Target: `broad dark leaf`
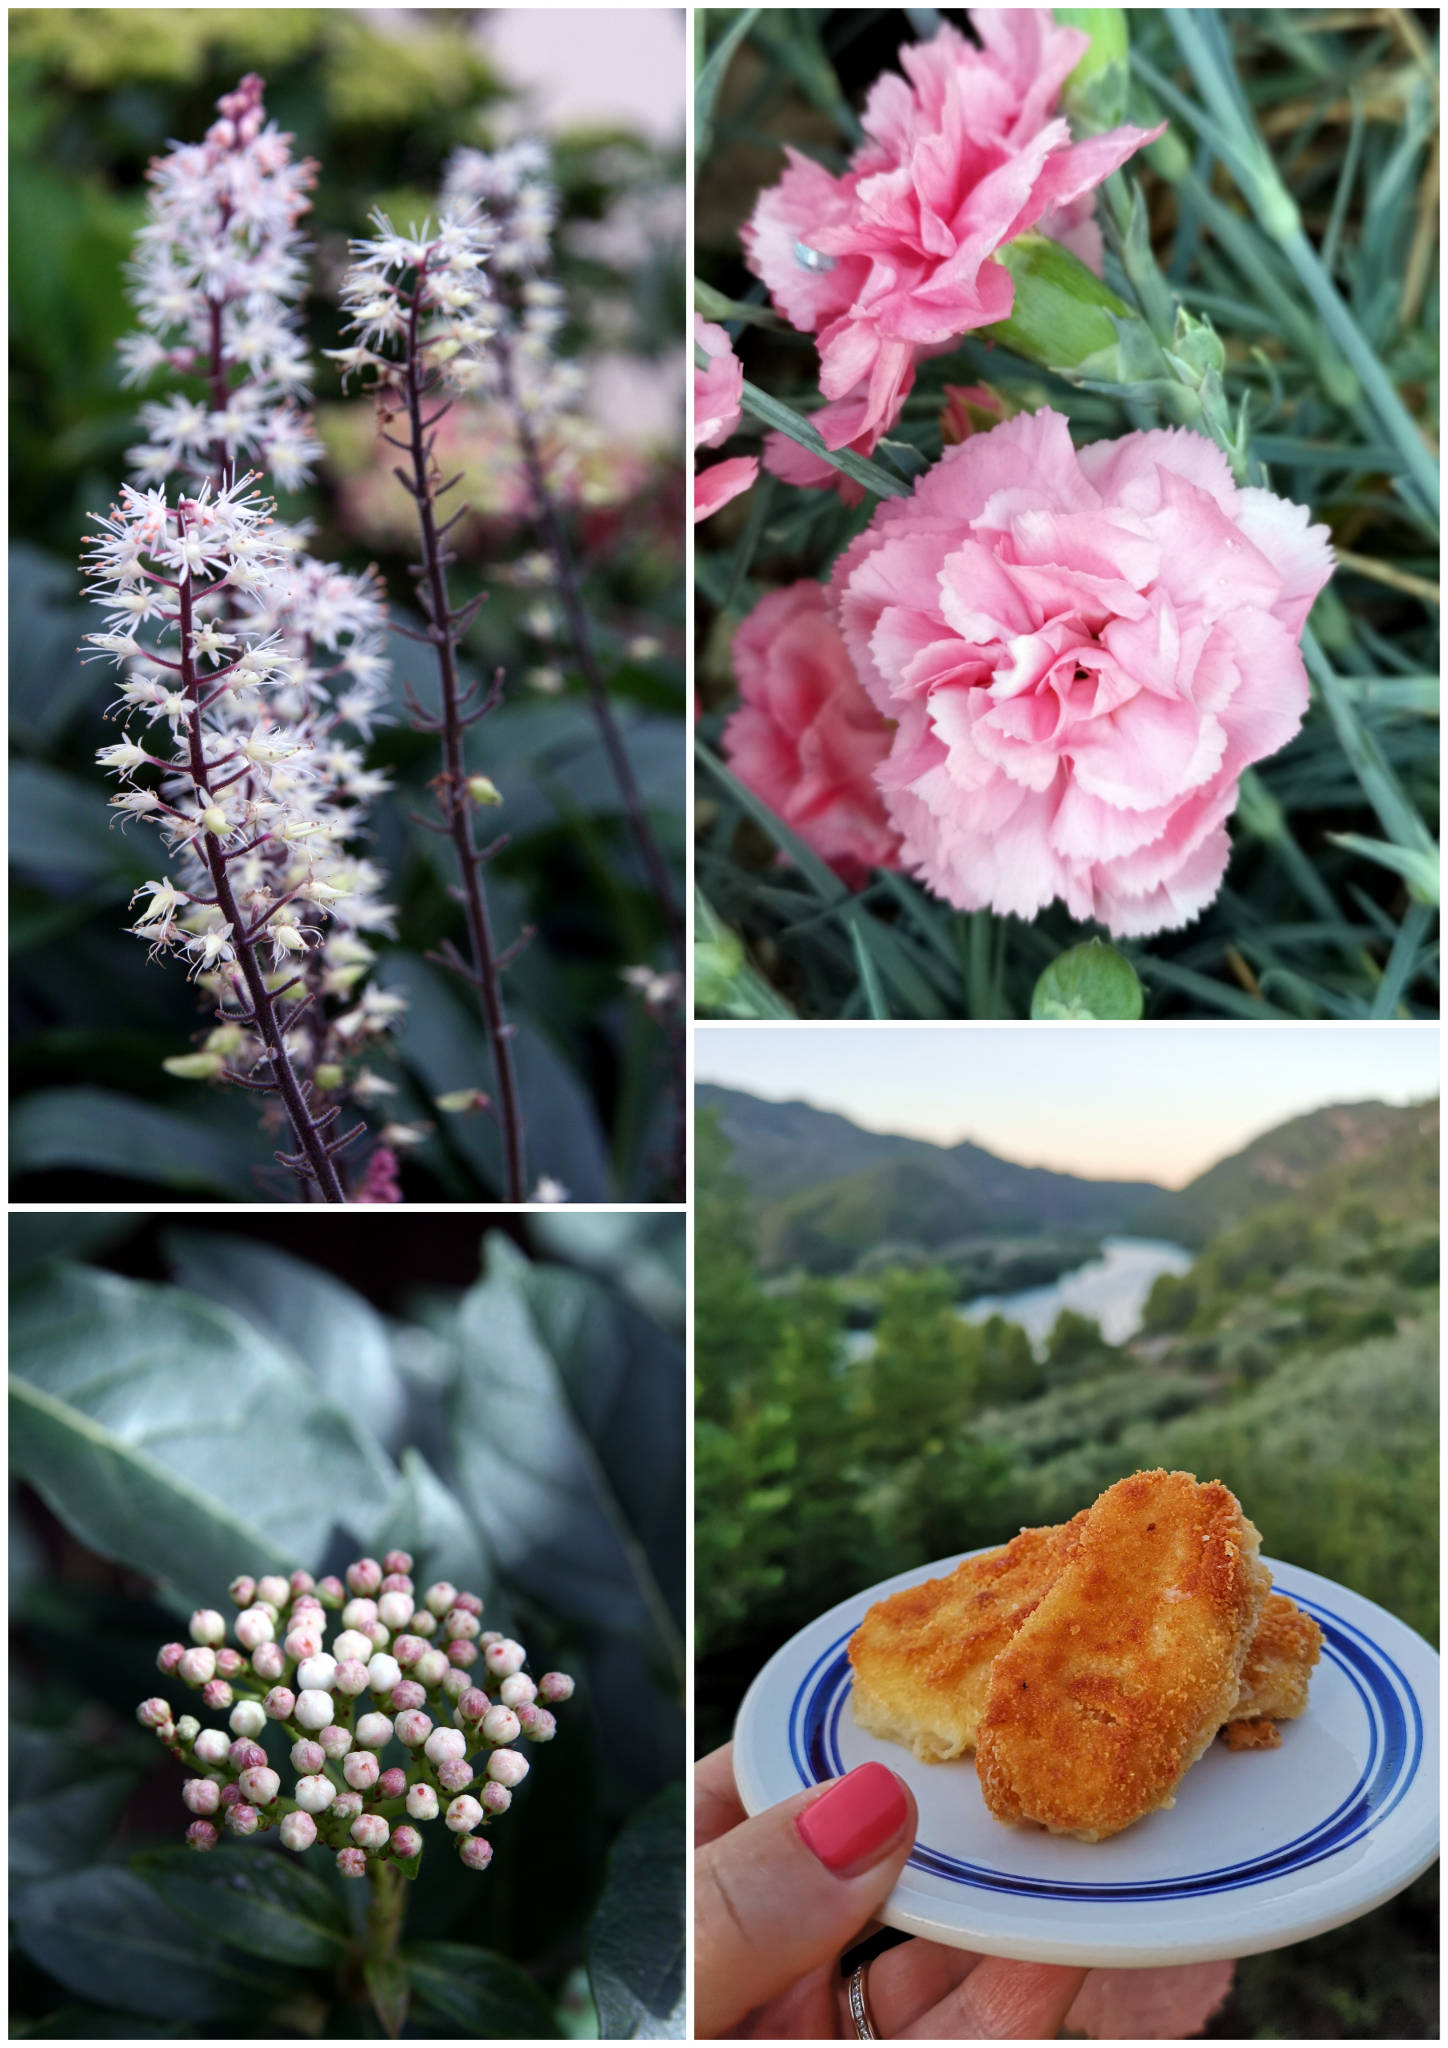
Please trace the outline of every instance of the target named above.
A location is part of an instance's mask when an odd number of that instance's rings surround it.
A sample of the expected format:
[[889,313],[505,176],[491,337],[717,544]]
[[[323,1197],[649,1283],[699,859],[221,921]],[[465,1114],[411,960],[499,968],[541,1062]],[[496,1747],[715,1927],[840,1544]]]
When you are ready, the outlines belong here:
[[378,1553],[394,1547],[414,1553],[414,1576],[420,1586],[438,1579],[448,1579],[461,1587],[487,1597],[492,1589],[492,1569],[485,1543],[462,1505],[442,1482],[419,1451],[410,1446],[401,1453],[401,1479],[373,1540]]
[[503,1957],[461,1944],[436,1942],[411,1943],[401,1954],[415,1999],[449,2022],[464,2037],[525,2040],[560,2038],[560,2032],[550,2005],[530,1978]]
[[232,1947],[276,1963],[310,1966],[334,1965],[346,1950],[350,1934],[338,1899],[304,1859],[250,1842],[223,1846],[203,1856],[184,1848],[151,1852],[133,1859],[132,1868],[175,1912]]
[[151,1105],[101,1089],[78,1087],[42,1091],[20,1101],[10,1124],[10,1168],[13,1176],[69,1168],[150,1181],[206,1198],[255,1199],[256,1187],[250,1172],[251,1156],[205,1125]]
[[387,2036],[394,2039],[398,2037],[407,2018],[410,1995],[410,1985],[405,1965],[396,1958],[368,1957],[364,1965],[364,1975],[374,2008]]
[[137,1772],[123,1765],[111,1766],[49,1730],[16,1726],[10,1730],[10,1761],[12,1797],[9,1830],[9,1862],[12,1897],[25,1885],[93,1865],[117,1815],[136,1782]]
[[611,1851],[603,1894],[588,1931],[588,1965],[603,2039],[683,2038],[685,2030],[685,1798],[682,1784],[666,1787],[624,1826]]
[[10,857],[16,869],[48,885],[114,878],[118,898],[122,898],[152,871],[158,855],[154,844],[111,829],[115,815],[107,807],[108,786],[100,779],[93,785],[38,763],[16,760],[11,767],[9,781]]

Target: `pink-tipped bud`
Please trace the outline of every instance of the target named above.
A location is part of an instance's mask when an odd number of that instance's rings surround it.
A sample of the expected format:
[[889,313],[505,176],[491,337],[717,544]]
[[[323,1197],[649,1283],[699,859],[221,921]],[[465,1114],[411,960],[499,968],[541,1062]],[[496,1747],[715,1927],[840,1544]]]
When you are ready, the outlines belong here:
[[497,1782],[486,1781],[479,1790],[477,1796],[486,1813],[496,1815],[507,1811],[512,1801],[512,1793],[507,1787]]
[[393,1721],[382,1713],[370,1713],[359,1717],[356,1728],[356,1742],[365,1749],[381,1750],[393,1737]]
[[445,1728],[436,1728],[427,1738],[423,1748],[428,1759],[435,1767],[447,1761],[462,1758],[466,1755],[467,1739],[460,1730]]
[[414,1562],[412,1554],[398,1548],[387,1552],[383,1561],[385,1570],[389,1574],[407,1574],[412,1571]]
[[284,1686],[278,1686],[269,1691],[263,1703],[264,1711],[269,1720],[284,1721],[289,1719],[294,1711],[297,1697],[290,1689]]
[[239,1737],[229,1746],[228,1761],[232,1769],[241,1774],[251,1768],[266,1766],[267,1761],[266,1752],[257,1742],[247,1737]]
[[310,1573],[300,1568],[291,1573],[289,1583],[293,1597],[314,1593],[316,1581]]
[[349,1755],[354,1747],[353,1731],[339,1724],[332,1724],[319,1732],[318,1740],[326,1756],[336,1762]]
[[473,1783],[474,1773],[470,1764],[465,1759],[448,1759],[436,1767],[439,1786],[444,1793],[451,1795],[465,1792]]
[[484,1836],[464,1835],[458,1840],[458,1853],[465,1867],[478,1871],[486,1870],[493,1856],[493,1846]]
[[279,1611],[287,1606],[291,1592],[289,1580],[275,1574],[268,1574],[258,1580],[256,1590],[256,1600]]
[[374,1559],[364,1557],[348,1566],[345,1574],[346,1584],[353,1594],[365,1597],[375,1595],[380,1588],[383,1572],[381,1565]]
[[220,1787],[211,1779],[193,1778],[187,1780],[182,1787],[183,1802],[194,1815],[203,1816],[215,1813],[220,1807]]
[[317,1597],[325,1609],[335,1611],[341,1608],[346,1598],[346,1589],[337,1577],[330,1575],[319,1581],[316,1590]]
[[570,1675],[560,1672],[548,1672],[543,1675],[538,1684],[538,1695],[544,1701],[550,1704],[565,1702],[573,1696],[575,1689],[575,1681]]
[[377,1783],[380,1775],[380,1765],[376,1755],[365,1749],[348,1754],[343,1763],[343,1775],[349,1787],[358,1792],[370,1791]]
[[194,1756],[198,1761],[213,1767],[225,1764],[229,1759],[230,1742],[223,1731],[211,1728],[202,1728],[194,1740]]
[[522,1645],[511,1639],[504,1638],[487,1644],[484,1650],[484,1658],[489,1672],[498,1677],[511,1676],[520,1670],[526,1661],[526,1652]]
[[293,1794],[297,1807],[313,1815],[324,1812],[333,1802],[337,1796],[336,1788],[327,1777],[319,1775],[304,1775],[298,1779]]
[[465,1723],[480,1722],[494,1704],[486,1692],[474,1687],[465,1692],[458,1703],[459,1711]]
[[438,1627],[437,1618],[424,1608],[415,1611],[412,1618],[411,1629],[416,1636],[427,1639],[434,1636]]
[[349,1600],[342,1612],[342,1621],[345,1630],[365,1633],[378,1619],[378,1611],[375,1599],[358,1597]]
[[404,1748],[415,1749],[426,1742],[433,1728],[432,1720],[426,1713],[410,1708],[399,1713],[394,1724],[394,1734]]
[[458,1669],[466,1670],[476,1663],[479,1653],[476,1644],[467,1639],[458,1639],[447,1642],[446,1653],[451,1664]]
[[359,1658],[348,1658],[337,1664],[332,1683],[332,1689],[345,1697],[355,1698],[368,1688],[367,1664]]
[[369,1658],[374,1651],[384,1650],[390,1640],[390,1632],[380,1619],[375,1621],[362,1623],[360,1631],[369,1639]]
[[173,1675],[186,1652],[187,1646],[177,1641],[164,1645],[158,1653],[156,1661],[158,1670],[165,1675]]
[[141,1703],[136,1710],[136,1718],[142,1726],[152,1730],[158,1729],[171,1721],[172,1715],[169,1703],[159,1697],[152,1697]]
[[445,1698],[456,1704],[470,1688],[471,1683],[467,1671],[451,1666],[443,1677],[440,1688]]
[[251,1666],[256,1677],[269,1684],[281,1679],[285,1673],[286,1659],[282,1646],[272,1642],[259,1645],[252,1655]]
[[345,1847],[337,1852],[336,1866],[340,1875],[350,1878],[362,1878],[366,1876],[367,1860],[364,1851],[356,1847]]
[[422,1638],[414,1634],[404,1633],[396,1637],[392,1644],[392,1653],[401,1668],[407,1670],[413,1668],[426,1651],[428,1645]]
[[176,1675],[185,1685],[199,1689],[216,1676],[216,1652],[209,1647],[195,1646],[184,1652],[176,1666]]
[[275,1624],[272,1616],[259,1606],[253,1605],[238,1615],[235,1626],[238,1642],[249,1652],[255,1652],[262,1644],[273,1641],[275,1637]]
[[325,1629],[320,1625],[309,1625],[305,1620],[299,1624],[294,1622],[285,1637],[284,1648],[286,1657],[301,1663],[320,1655],[325,1636]]
[[478,1596],[469,1592],[459,1592],[456,1596],[453,1606],[473,1616],[481,1616],[484,1610],[484,1601]]
[[373,1853],[379,1853],[388,1846],[391,1830],[388,1821],[380,1815],[365,1813],[352,1822],[350,1832],[354,1841],[361,1847]]
[[430,1586],[424,1594],[424,1606],[435,1617],[440,1619],[444,1615],[456,1604],[457,1590],[450,1582],[440,1581]]
[[429,1821],[435,1819],[440,1808],[436,1790],[429,1784],[414,1784],[406,1793],[406,1809],[415,1820]]
[[245,1800],[254,1806],[265,1807],[273,1804],[280,1790],[280,1779],[278,1773],[266,1765],[251,1767],[242,1772],[238,1784]]
[[499,1699],[503,1705],[515,1711],[536,1701],[537,1688],[527,1674],[516,1674],[502,1681],[499,1690]]
[[199,1609],[192,1613],[189,1625],[189,1633],[193,1644],[216,1648],[223,1644],[226,1638],[226,1622],[218,1611],[207,1609]]
[[410,1592],[394,1589],[382,1591],[377,1604],[378,1620],[392,1631],[405,1630],[409,1625],[413,1610],[413,1599]]
[[539,1713],[543,1711],[537,1704],[529,1702],[519,1706],[514,1710],[517,1714],[522,1732],[526,1735],[536,1723]]
[[260,1817],[256,1808],[244,1801],[227,1806],[225,1817],[226,1825],[230,1831],[240,1837],[249,1837],[257,1831]]
[[326,1624],[324,1607],[314,1590],[295,1597],[292,1604],[292,1619],[294,1624],[306,1620],[325,1629]]
[[389,1845],[392,1855],[400,1861],[409,1861],[421,1854],[423,1845],[422,1836],[416,1828],[404,1823],[393,1828]]
[[[216,1652],[216,1672],[218,1677],[227,1680],[235,1680],[246,1668],[246,1659],[241,1652],[233,1648],[224,1646]],[[279,1666],[277,1675],[281,1675]]]
[[228,1808],[242,1802],[242,1795],[237,1784],[229,1783],[221,1788],[220,1797],[220,1804],[222,1808]]
[[535,1743],[544,1743],[552,1740],[556,1733],[556,1720],[552,1713],[545,1709],[535,1709],[529,1727],[524,1731],[528,1740]]
[[442,1620],[442,1632],[449,1639],[474,1640],[481,1631],[476,1617],[456,1605]]
[[402,1797],[407,1788],[407,1773],[400,1767],[395,1766],[382,1773],[378,1783],[377,1791],[380,1798],[388,1800]]
[[415,1591],[414,1583],[410,1576],[400,1573],[389,1573],[382,1579],[380,1594],[396,1592],[413,1595]]
[[327,1756],[319,1743],[308,1739],[302,1739],[294,1743],[289,1756],[293,1767],[301,1776],[311,1776],[323,1773]]
[[256,1596],[256,1582],[254,1578],[244,1575],[233,1579],[228,1589],[229,1597],[238,1608],[246,1608],[251,1606]]
[[292,1811],[283,1817],[279,1830],[281,1841],[285,1847],[299,1853],[312,1846],[317,1841],[317,1830],[315,1822],[310,1814],[303,1811]]
[[186,1830],[185,1838],[188,1848],[199,1851],[209,1851],[215,1848],[219,1839],[218,1830],[210,1821],[199,1819],[192,1822]]
[[389,1706],[396,1713],[424,1708],[426,1701],[426,1689],[415,1681],[401,1680],[392,1690],[389,1696]]
[[429,1648],[414,1668],[417,1680],[429,1689],[434,1689],[440,1685],[450,1667],[448,1658],[441,1649]]
[[338,1793],[333,1809],[335,1817],[340,1820],[349,1821],[357,1817],[363,1810],[365,1802],[365,1794],[349,1789]]
[[235,1696],[231,1685],[225,1680],[219,1677],[211,1680],[202,1689],[201,1698],[205,1707],[211,1712],[224,1712],[233,1706]]
[[463,1794],[451,1800],[444,1814],[445,1825],[453,1832],[463,1834],[475,1829],[483,1820],[483,1810],[477,1800],[469,1795]]
[[480,1731],[483,1738],[490,1743],[502,1745],[516,1741],[521,1731],[521,1725],[517,1715],[509,1708],[500,1704],[491,1707],[482,1720]]
[[528,1759],[519,1752],[509,1749],[501,1749],[494,1752],[487,1760],[486,1775],[489,1780],[515,1790],[527,1776],[530,1768]]

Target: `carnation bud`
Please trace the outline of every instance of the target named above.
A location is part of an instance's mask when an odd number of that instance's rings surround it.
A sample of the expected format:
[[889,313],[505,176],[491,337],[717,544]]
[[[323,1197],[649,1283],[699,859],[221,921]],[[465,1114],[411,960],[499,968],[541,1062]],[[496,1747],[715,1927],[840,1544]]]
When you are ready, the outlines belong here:
[[214,1780],[203,1778],[190,1778],[182,1785],[183,1802],[194,1815],[203,1816],[216,1812],[220,1805],[220,1788]]
[[226,1638],[226,1623],[220,1613],[209,1609],[198,1609],[192,1615],[189,1626],[189,1632],[193,1644],[216,1647],[224,1643]]
[[227,1762],[231,1745],[225,1733],[218,1729],[203,1728],[194,1739],[194,1754],[197,1760],[211,1766],[219,1766]]
[[143,1727],[155,1730],[172,1719],[169,1703],[160,1697],[152,1697],[141,1703],[136,1710],[136,1718]]
[[324,1608],[333,1611],[340,1609],[346,1599],[346,1590],[339,1579],[330,1574],[318,1582],[316,1589],[317,1596]]
[[165,1644],[158,1653],[156,1661],[158,1670],[167,1676],[175,1674],[181,1660],[186,1654],[187,1646],[178,1642]]
[[232,1706],[235,1697],[231,1685],[223,1678],[214,1678],[202,1688],[202,1702],[209,1712],[224,1712]]
[[515,1674],[503,1681],[499,1689],[499,1697],[503,1705],[516,1711],[518,1707],[534,1703],[538,1694],[538,1688],[531,1679],[524,1674]]
[[298,1688],[306,1690],[331,1690],[337,1669],[337,1658],[322,1652],[317,1652],[309,1655],[300,1663],[296,1675]]
[[406,1809],[414,1819],[429,1821],[436,1818],[439,1810],[438,1794],[430,1784],[414,1784],[406,1793]]
[[273,1804],[280,1790],[280,1779],[278,1773],[267,1766],[251,1766],[242,1773],[238,1783],[244,1798],[248,1803],[260,1807],[265,1807]]
[[978,433],[987,431],[1015,415],[1016,408],[991,387],[985,385],[957,386],[948,384],[943,387],[946,404],[940,417],[940,432],[944,445],[958,445]]
[[440,1618],[456,1604],[457,1589],[448,1582],[440,1581],[430,1586],[424,1595],[424,1606],[435,1618]]
[[216,1675],[216,1653],[209,1647],[197,1646],[186,1650],[176,1664],[176,1676],[189,1687],[198,1688],[209,1682]]
[[336,1862],[337,1870],[342,1876],[352,1878],[365,1878],[367,1865],[365,1853],[361,1849],[354,1847],[347,1847],[337,1851]]
[[317,1838],[316,1824],[310,1813],[303,1811],[293,1811],[286,1814],[281,1821],[279,1832],[283,1845],[289,1849],[300,1853],[313,1845]]
[[510,1709],[500,1704],[491,1708],[482,1720],[480,1732],[485,1740],[491,1743],[502,1745],[516,1740],[520,1732],[520,1723],[516,1714]]
[[285,1670],[285,1658],[282,1648],[273,1641],[259,1645],[252,1655],[251,1667],[257,1677],[268,1683],[281,1679]]
[[464,1792],[473,1782],[475,1772],[465,1759],[449,1759],[437,1766],[438,1783],[444,1793],[453,1794]]
[[185,1838],[188,1848],[199,1851],[208,1851],[215,1848],[219,1838],[217,1829],[210,1821],[199,1819],[192,1822],[187,1828]]
[[256,1600],[279,1610],[288,1604],[291,1592],[289,1580],[273,1574],[264,1576],[257,1581]]
[[458,1853],[465,1867],[478,1871],[486,1870],[493,1856],[493,1846],[484,1836],[466,1835],[458,1840]]
[[345,1572],[346,1584],[353,1594],[361,1596],[374,1596],[380,1587],[383,1574],[382,1568],[375,1559],[363,1558],[350,1565]]
[[393,1631],[406,1629],[413,1613],[413,1599],[410,1592],[394,1590],[382,1592],[378,1602],[378,1619]]
[[517,1751],[505,1748],[493,1752],[487,1760],[486,1775],[489,1780],[515,1790],[528,1774],[530,1766],[527,1758]]
[[255,1738],[263,1732],[267,1717],[263,1706],[258,1702],[249,1699],[239,1701],[233,1706],[229,1718],[229,1724],[234,1735]]
[[265,1766],[267,1762],[266,1751],[253,1740],[247,1737],[239,1737],[229,1745],[228,1761],[232,1770],[242,1773],[251,1768]]
[[353,1748],[354,1739],[352,1731],[339,1724],[333,1724],[320,1731],[318,1740],[325,1755],[335,1761],[347,1756]]
[[420,1684],[410,1680],[401,1680],[391,1689],[388,1704],[396,1714],[409,1709],[422,1709],[426,1703],[426,1689]]
[[229,1597],[238,1608],[249,1608],[256,1597],[256,1581],[251,1577],[242,1575],[232,1580],[228,1589]]
[[364,1813],[353,1822],[350,1830],[353,1840],[366,1850],[377,1854],[388,1846],[391,1831],[388,1821],[380,1815]]
[[483,1821],[483,1809],[475,1798],[463,1793],[451,1801],[444,1814],[445,1825],[455,1833],[469,1833]]
[[404,1823],[393,1828],[389,1845],[392,1855],[402,1861],[409,1861],[421,1854],[423,1845],[422,1838],[418,1830]]
[[414,1560],[412,1554],[401,1550],[392,1550],[387,1552],[383,1562],[385,1570],[388,1574],[406,1574],[412,1571]]
[[333,1702],[330,1693],[319,1689],[302,1690],[297,1699],[294,1718],[305,1729],[317,1731],[330,1725],[333,1715]]
[[401,1671],[397,1659],[379,1650],[369,1661],[367,1667],[368,1686],[375,1695],[387,1695],[401,1680]]
[[293,1796],[298,1807],[311,1814],[321,1814],[332,1804],[337,1795],[335,1787],[329,1779],[322,1775],[307,1775],[298,1779]]
[[388,1800],[402,1797],[407,1788],[407,1773],[401,1768],[395,1766],[382,1773],[377,1786],[378,1795],[383,1799]]
[[1043,367],[1087,373],[1087,365],[1100,358],[1098,374],[1108,375],[1120,365],[1117,354],[1120,339],[1111,315],[1128,316],[1130,309],[1088,267],[1062,245],[1036,232],[1019,236],[995,253],[1014,280],[1014,301],[1009,317],[979,332]]
[[549,1704],[564,1702],[572,1697],[575,1689],[575,1680],[570,1676],[560,1672],[544,1673],[538,1685],[538,1694]]
[[296,1704],[296,1696],[288,1687],[280,1686],[269,1691],[263,1704],[266,1717],[278,1721],[290,1720]]
[[481,1787],[477,1795],[480,1803],[488,1814],[497,1815],[507,1811],[512,1801],[512,1792],[500,1782],[487,1781]]
[[380,1775],[380,1765],[376,1755],[365,1749],[348,1755],[343,1762],[343,1775],[349,1787],[358,1792],[370,1791],[377,1783]]
[[394,1724],[394,1734],[404,1748],[414,1749],[426,1743],[434,1725],[426,1713],[413,1709],[407,1709],[399,1713]]
[[327,1755],[319,1743],[308,1739],[300,1739],[291,1747],[290,1758],[294,1769],[302,1776],[323,1774]]
[[249,1837],[257,1831],[260,1817],[255,1807],[242,1801],[226,1807],[225,1822],[230,1831],[240,1837]]
[[484,1650],[484,1658],[488,1671],[495,1676],[504,1677],[513,1675],[521,1669],[526,1660],[526,1652],[522,1645],[511,1639],[504,1638],[487,1644]]
[[426,1757],[436,1767],[449,1760],[465,1757],[467,1745],[465,1736],[456,1729],[438,1728],[427,1739],[424,1746]]

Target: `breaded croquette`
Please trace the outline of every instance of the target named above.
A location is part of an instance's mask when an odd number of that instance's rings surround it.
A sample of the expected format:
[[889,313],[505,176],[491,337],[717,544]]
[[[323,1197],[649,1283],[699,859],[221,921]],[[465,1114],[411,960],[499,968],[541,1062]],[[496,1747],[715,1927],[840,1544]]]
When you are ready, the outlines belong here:
[[1158,1470],[1122,1480],[1102,1494],[1089,1512],[1073,1557],[994,1662],[977,1741],[977,1770],[986,1804],[1002,1821],[1031,1823],[1092,1841],[1105,1839],[1173,1800],[1177,1786],[1237,1704],[1243,1667],[1271,1583],[1258,1558],[1259,1536],[1228,1487]]
[[923,1761],[936,1762],[958,1757],[974,1746],[993,1661],[1056,1582],[1073,1553],[1088,1515],[1085,1510],[1065,1525],[1023,1530],[1008,1545],[966,1560],[947,1576],[907,1588],[872,1606],[848,1644],[853,1671],[852,1710],[856,1723],[871,1733],[906,1745]]
[[[1259,1720],[1274,1722],[1300,1717],[1306,1707],[1311,1673],[1318,1661],[1323,1638],[1320,1626],[1288,1597],[1275,1590],[1267,1598],[1243,1668],[1238,1699],[1227,1725]],[[1251,1746],[1240,1742],[1228,1746]]]

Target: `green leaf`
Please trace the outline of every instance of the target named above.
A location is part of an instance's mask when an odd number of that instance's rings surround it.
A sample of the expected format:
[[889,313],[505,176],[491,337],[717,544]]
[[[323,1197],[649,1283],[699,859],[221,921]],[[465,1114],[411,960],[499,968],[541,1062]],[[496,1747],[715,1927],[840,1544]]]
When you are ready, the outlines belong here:
[[683,1785],[670,1785],[627,1822],[611,1849],[603,1893],[588,1932],[588,1965],[603,2039],[685,2038],[685,1801]]
[[254,1842],[221,1847],[203,1856],[185,1848],[154,1851],[135,1858],[131,1867],[173,1910],[229,1946],[276,1963],[315,1966],[334,1965],[349,1948],[349,1930],[338,1899],[313,1871],[284,1851],[265,1848]]
[[97,880],[113,881],[117,900],[124,899],[155,867],[157,853],[153,844],[123,835],[108,807],[106,786],[91,784],[32,761],[14,761],[9,774],[9,835],[11,859],[17,870],[47,886]]
[[174,1288],[144,1284],[78,1267],[54,1265],[22,1278],[12,1300],[11,1461],[80,1540],[199,1601],[214,1601],[218,1586],[242,1570],[285,1569],[318,1557],[338,1524],[366,1542],[396,1482],[392,1466],[340,1409],[323,1400],[272,1345],[227,1312]]
[[[59,562],[26,542],[16,542],[9,555],[9,710],[11,731],[17,752],[39,751],[54,745],[86,702],[105,702],[103,673],[82,662],[79,650],[83,633],[98,623],[76,600],[80,582],[73,564]],[[89,800],[104,815],[105,802],[102,784],[96,783]]]
[[481,1592],[485,1597],[491,1594],[493,1572],[481,1535],[458,1500],[436,1475],[420,1451],[409,1445],[401,1455],[402,1478],[372,1542],[379,1552],[393,1547],[413,1552],[417,1562],[414,1574],[420,1583],[445,1579]]
[[708,320],[718,323],[733,321],[774,329],[782,329],[788,324],[769,307],[731,299],[696,276],[692,284],[694,309]]
[[878,496],[891,497],[910,497],[911,487],[882,467],[847,449],[833,450],[826,446],[817,428],[807,419],[779,400],[762,391],[746,379],[741,386],[741,408],[765,425],[779,432]]
[[[697,75],[695,86],[695,162],[704,162],[712,145],[712,112],[723,78],[735,52],[755,22],[760,10],[753,8],[742,11],[704,61]],[[703,41],[701,30],[699,47],[702,53]]]
[[137,1782],[137,1771],[127,1767],[107,1768],[95,1755],[46,1730],[17,1727],[11,1729],[10,1753],[12,1798],[9,1827],[9,1869],[13,1898],[24,1885],[95,1865],[98,1846],[108,1838],[117,1814]]
[[1408,884],[1410,893],[1415,903],[1431,908],[1436,907],[1440,899],[1439,859],[1437,853],[1376,840],[1359,834],[1330,832],[1326,836],[1331,843],[1371,861],[1401,876]]
[[1066,951],[1047,966],[1036,982],[1030,1013],[1035,1020],[1123,1019],[1135,1021],[1143,1015],[1143,991],[1132,962],[1103,940],[1093,939]]
[[26,1957],[82,1999],[100,1990],[111,2005],[163,2020],[227,2021],[232,2035],[248,2034],[247,2016],[285,1994],[290,1980],[270,1971],[263,1980],[253,1963],[232,1955],[162,1903],[149,1885],[129,1870],[101,1866],[31,1886],[11,1908],[15,1936]]
[[561,2038],[552,2009],[532,1980],[508,1960],[491,1952],[456,1943],[426,1942],[405,1946],[401,1957],[415,1998],[469,2037],[524,2040]]
[[410,1985],[405,1965],[396,1957],[369,1957],[364,1962],[364,1976],[374,2007],[388,2037],[394,2039],[399,2036],[406,2021],[410,1995]]
[[386,1323],[365,1298],[326,1272],[280,1249],[250,1240],[182,1231],[168,1232],[163,1242],[177,1284],[229,1308],[308,1371],[326,1396],[365,1418],[372,1436],[389,1447],[403,1419],[405,1398],[394,1367]]
[[10,1128],[10,1168],[13,1176],[67,1168],[148,1181],[206,1198],[255,1199],[256,1191],[246,1155],[235,1145],[202,1124],[126,1096],[94,1087],[47,1089],[23,1099],[14,1110]]

